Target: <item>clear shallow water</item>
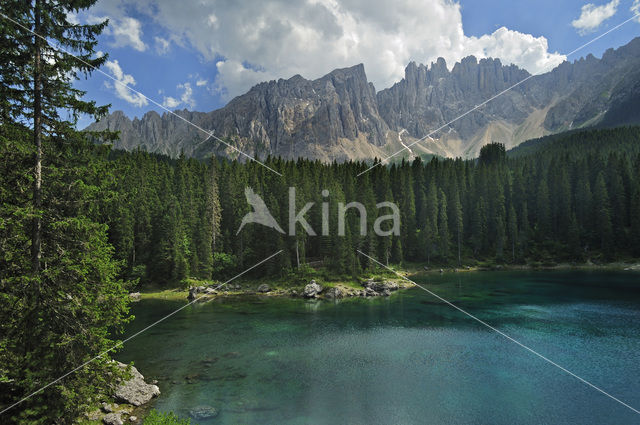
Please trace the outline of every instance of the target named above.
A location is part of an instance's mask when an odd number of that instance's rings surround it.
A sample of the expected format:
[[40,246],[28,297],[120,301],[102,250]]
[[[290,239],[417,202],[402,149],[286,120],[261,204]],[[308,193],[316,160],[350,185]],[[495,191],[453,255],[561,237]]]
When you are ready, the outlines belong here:
[[[219,417],[199,424],[627,424],[640,424],[640,416],[417,288],[385,299],[359,299],[335,303],[271,298],[247,298],[219,300],[187,308],[129,342],[117,356],[120,361],[133,361],[146,377],[158,379],[162,393],[153,407],[187,417],[189,409],[206,404],[220,409]],[[640,409],[640,275],[629,273],[545,272],[487,272],[425,277],[419,283],[637,409]],[[135,320],[127,332],[134,333],[185,303],[144,301],[134,305]]]

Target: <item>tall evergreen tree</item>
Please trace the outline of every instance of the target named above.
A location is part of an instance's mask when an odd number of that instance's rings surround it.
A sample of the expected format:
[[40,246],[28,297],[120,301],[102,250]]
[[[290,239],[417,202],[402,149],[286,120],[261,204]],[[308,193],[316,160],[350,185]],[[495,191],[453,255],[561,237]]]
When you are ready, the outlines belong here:
[[[74,128],[79,114],[102,115],[107,109],[83,100],[84,93],[71,85],[82,74],[87,74],[106,60],[106,56],[97,57],[95,52],[96,38],[108,23],[82,25],[69,22],[69,15],[91,6],[95,1],[20,1],[2,0],[1,9],[11,21],[4,19],[0,25],[0,40],[11,47],[0,52],[0,91],[4,97],[0,105],[3,131],[15,126],[24,129],[19,136],[24,144],[30,138],[31,146],[21,152],[31,156],[32,188],[30,196],[23,192],[4,212],[13,215],[29,203],[30,226],[24,220],[11,237],[21,241],[29,240],[31,253],[28,265],[16,260],[15,253],[5,253],[5,260],[13,265],[0,271],[2,300],[0,313],[3,330],[0,345],[1,381],[9,383],[8,389],[0,392],[0,403],[6,405],[36,390],[113,345],[107,329],[119,329],[126,317],[128,299],[125,286],[117,277],[119,266],[113,259],[113,249],[107,242],[107,227],[97,222],[113,188],[103,183],[112,180],[102,173],[110,173],[104,153],[99,155]],[[104,356],[27,400],[3,416],[4,423],[72,423],[97,394],[105,393],[109,384],[106,373],[119,374],[118,369]],[[75,53],[81,61],[50,46],[48,40]],[[26,172],[24,168],[6,170],[7,174]]]

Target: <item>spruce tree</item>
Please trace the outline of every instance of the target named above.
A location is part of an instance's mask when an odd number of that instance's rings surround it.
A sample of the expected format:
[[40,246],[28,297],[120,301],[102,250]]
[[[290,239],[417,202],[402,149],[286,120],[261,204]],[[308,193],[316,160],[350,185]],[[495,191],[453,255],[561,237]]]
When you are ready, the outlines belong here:
[[610,208],[610,203],[606,185],[603,173],[601,171],[597,176],[594,188],[593,200],[594,204],[594,222],[596,226],[597,242],[605,255],[610,256],[611,254],[613,235]]
[[[6,206],[14,216],[27,203],[31,224],[22,219],[10,237],[22,241],[29,240],[31,251],[29,264],[18,260],[20,250],[3,258],[11,265],[0,272],[2,303],[0,321],[4,327],[0,343],[0,362],[3,366],[2,379],[9,387],[0,393],[1,405],[8,405],[68,372],[97,354],[113,346],[108,330],[119,330],[126,317],[128,299],[125,285],[118,279],[119,265],[113,259],[113,248],[107,243],[107,227],[98,221],[112,190],[105,182],[112,180],[104,151],[100,155],[74,127],[79,114],[101,115],[107,110],[83,99],[84,93],[71,85],[82,74],[88,74],[107,59],[95,55],[96,38],[105,27],[107,22],[82,26],[68,21],[69,14],[90,7],[95,1],[17,1],[3,0],[1,8],[6,17],[0,24],[0,40],[10,47],[0,52],[0,91],[3,96],[0,113],[3,130],[16,126],[21,127],[20,142],[31,145],[21,152],[31,157],[32,186],[31,195],[21,191],[14,203]],[[107,393],[107,385],[119,372],[105,355],[18,405],[3,416],[3,423],[72,423],[99,395]],[[47,40],[75,53],[82,61],[51,47]],[[24,173],[24,169],[5,170],[9,173]]]

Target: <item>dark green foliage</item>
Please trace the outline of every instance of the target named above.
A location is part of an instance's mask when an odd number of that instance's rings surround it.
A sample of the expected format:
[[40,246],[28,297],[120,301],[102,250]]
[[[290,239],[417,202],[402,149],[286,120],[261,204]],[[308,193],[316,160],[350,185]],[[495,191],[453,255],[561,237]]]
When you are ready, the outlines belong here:
[[[45,164],[43,179],[45,189],[42,201],[42,269],[34,275],[28,255],[32,214],[30,183],[31,148],[28,142],[30,130],[13,131],[6,125],[0,128],[8,137],[1,137],[0,156],[3,162],[0,175],[0,187],[3,193],[0,215],[0,403],[5,407],[115,345],[108,330],[121,330],[128,312],[128,289],[120,277],[120,263],[113,260],[113,248],[108,241],[108,226],[101,223],[109,204],[117,195],[113,190],[112,164],[106,160],[105,149],[97,148],[80,139],[68,135],[64,139],[48,138],[44,142]],[[96,401],[96,397],[107,392],[112,380],[106,373],[118,373],[105,355],[2,415],[4,423],[69,423]]]
[[481,148],[479,155],[479,164],[488,166],[493,165],[500,164],[504,162],[506,157],[506,153],[505,146],[499,143],[489,143]]
[[[120,279],[120,263],[113,260],[113,247],[109,244],[105,213],[117,197],[111,163],[107,159],[107,149],[96,147],[74,128],[79,114],[101,115],[107,110],[81,98],[85,93],[74,88],[73,81],[105,62],[106,56],[95,56],[96,38],[105,27],[107,22],[90,25],[76,25],[68,21],[69,15],[91,6],[95,1],[28,1],[0,0],[0,10],[8,17],[0,20],[0,172],[0,404],[4,408],[26,396],[34,395],[2,415],[2,424],[71,424],[103,395],[111,392],[110,385],[120,372],[106,354],[59,381],[55,380],[101,353],[113,348],[115,342],[110,335],[121,330],[128,313],[127,285]],[[113,229],[124,245],[131,245],[127,222],[130,211],[122,210],[122,226]],[[83,62],[52,48],[45,39],[75,53]],[[50,383],[44,391],[33,393]],[[29,29],[43,37],[35,37]]]
[[[256,270],[256,275],[282,274],[308,261],[319,261],[336,273],[357,274],[373,266],[366,258],[355,254],[358,249],[385,262],[400,263],[406,260],[457,264],[467,260],[493,260],[518,263],[541,260],[572,261],[637,255],[640,223],[637,207],[640,202],[637,159],[594,145],[592,131],[584,135],[586,146],[567,156],[564,142],[575,146],[577,134],[571,133],[565,141],[560,139],[531,155],[511,159],[505,156],[503,146],[495,144],[485,148],[482,161],[442,160],[403,162],[387,167],[377,167],[360,177],[355,176],[364,169],[364,163],[323,164],[316,161],[300,160],[293,162],[267,158],[268,166],[283,171],[284,179],[274,175],[257,164],[217,161],[206,164],[182,158],[174,160],[141,152],[113,155],[119,181],[119,206],[107,215],[112,242],[117,248],[138,253],[123,255],[128,270],[147,270],[146,279],[156,284],[173,284],[186,277],[226,279],[282,248],[283,252],[276,262]],[[256,224],[249,224],[236,236],[241,219],[250,209],[245,200],[244,189],[251,186],[265,201],[278,222],[288,232],[288,187],[296,187],[297,212],[308,202],[316,202],[305,217],[317,235],[310,237],[298,223],[295,238]],[[390,213],[376,210],[375,203],[393,201],[400,207],[401,236],[372,236],[375,216]],[[337,236],[338,203],[358,201],[367,206],[366,235],[361,235],[359,212],[354,207],[348,210],[345,221],[346,236]],[[322,210],[324,202],[329,212],[327,234],[323,235]],[[594,131],[605,140],[621,133],[616,129],[609,132]],[[129,210],[138,211],[143,205],[147,212],[128,214]],[[625,129],[626,134],[633,140],[633,129]],[[212,234],[217,235],[216,246],[212,247]],[[327,197],[322,196],[322,189],[330,191]],[[620,144],[625,151],[627,143],[623,140]]]

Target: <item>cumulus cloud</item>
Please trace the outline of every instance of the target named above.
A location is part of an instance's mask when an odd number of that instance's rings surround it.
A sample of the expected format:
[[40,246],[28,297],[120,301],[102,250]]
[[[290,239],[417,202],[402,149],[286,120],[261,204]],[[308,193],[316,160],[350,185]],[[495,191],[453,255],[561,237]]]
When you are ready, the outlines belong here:
[[147,99],[143,96],[128,89],[126,86],[132,86],[136,85],[136,81],[132,75],[124,73],[117,60],[105,62],[106,68],[119,83],[104,83],[110,88],[114,89],[117,96],[118,97],[137,107],[147,106],[148,102]]
[[191,109],[195,108],[196,103],[193,97],[193,91],[190,82],[185,82],[185,83],[177,85],[177,88],[182,90],[182,93],[179,99],[169,96],[164,96],[162,104],[164,107],[173,109],[181,105],[183,105]]
[[125,17],[116,20],[112,25],[110,25],[114,40],[113,46],[116,47],[129,46],[139,51],[143,51],[147,48],[146,44],[142,41],[142,27],[140,21],[131,17]]
[[225,97],[229,98],[244,92],[249,88],[261,82],[278,78],[275,74],[269,73],[263,70],[255,70],[245,66],[240,62],[233,60],[225,60],[216,62],[216,67],[218,72],[214,84],[214,89]]
[[489,57],[500,58],[502,62],[508,64],[510,63],[518,65],[528,70],[532,73],[540,73],[550,71],[564,60],[565,56],[555,53],[549,53],[547,40],[543,37],[535,37],[531,35],[509,30],[505,27],[501,27],[492,34],[483,36],[479,38],[472,38],[468,41],[466,52],[474,55],[478,57]]
[[617,11],[617,7],[619,6],[619,0],[612,0],[611,2],[600,6],[597,6],[591,3],[586,4],[581,7],[581,16],[572,22],[572,26],[582,35],[590,33],[594,31],[606,20],[614,16]]
[[[92,24],[100,23],[109,18],[109,24],[104,31],[104,34],[112,37],[111,46],[116,47],[131,47],[138,51],[145,51],[148,47],[142,40],[142,25],[140,21],[132,17],[124,15],[117,9],[110,9],[104,14],[100,16],[94,15],[89,15],[86,19],[87,23]],[[74,19],[78,20],[76,16]]]
[[481,37],[469,37],[464,34],[460,5],[450,0],[396,0],[392,7],[384,0],[310,0],[302,2],[291,2],[287,0],[249,0],[241,2],[226,0],[201,0],[197,8],[188,8],[179,2],[146,0],[110,0],[109,5],[119,4],[120,9],[134,8],[163,28],[171,41],[180,46],[193,46],[202,56],[203,60],[215,63],[218,73],[210,87],[228,97],[241,94],[258,82],[300,74],[307,78],[317,78],[334,69],[364,63],[367,74],[378,90],[389,86],[401,79],[408,62],[430,63],[442,55],[450,66],[470,53],[479,57],[498,56],[533,73],[544,71],[563,60],[564,56],[549,51],[546,39],[503,28]]
[[162,103],[163,106],[169,108],[175,108],[180,105],[180,101],[179,100],[169,96],[170,97],[164,97],[164,99]]

